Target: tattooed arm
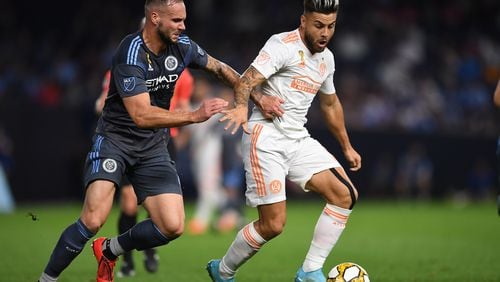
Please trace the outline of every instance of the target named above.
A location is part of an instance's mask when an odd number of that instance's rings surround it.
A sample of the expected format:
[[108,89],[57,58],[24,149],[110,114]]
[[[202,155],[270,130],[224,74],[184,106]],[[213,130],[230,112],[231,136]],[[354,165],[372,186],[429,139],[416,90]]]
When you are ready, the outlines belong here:
[[220,80],[225,84],[231,88],[235,88],[238,81],[240,77],[239,73],[232,68],[226,64],[208,55],[208,61],[205,70],[212,73]]
[[279,97],[261,94],[263,93],[254,89],[261,84],[266,80],[264,76],[257,70],[251,65],[244,74],[239,84],[247,84],[252,87],[252,92],[250,93],[250,97],[260,110],[264,116],[269,119],[276,117],[280,117],[284,114],[284,110],[280,107],[285,101]]
[[250,66],[244,73],[235,87],[235,102],[236,104],[234,109],[223,111],[225,115],[220,121],[228,121],[228,122],[225,128],[226,130],[233,127],[232,131],[233,135],[241,125],[245,133],[249,133],[247,125],[248,113],[248,100],[250,97],[261,110],[265,117],[270,118],[277,116],[282,116],[283,112],[280,106],[284,101],[281,98],[265,95],[260,92],[254,91],[257,86],[263,83],[266,79],[263,75],[252,66]]
[[263,75],[258,72],[253,66],[250,66],[243,74],[239,82],[236,86],[235,91],[235,96],[236,105],[247,105],[250,96],[257,105],[261,99],[263,95],[259,91],[254,91],[257,86],[263,83],[267,79]]

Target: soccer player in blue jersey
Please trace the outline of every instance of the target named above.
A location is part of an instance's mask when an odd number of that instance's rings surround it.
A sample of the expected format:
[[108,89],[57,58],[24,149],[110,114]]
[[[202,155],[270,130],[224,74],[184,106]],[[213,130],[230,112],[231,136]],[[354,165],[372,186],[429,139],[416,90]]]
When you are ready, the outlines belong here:
[[240,75],[227,65],[209,55],[184,33],[185,28],[186,10],[183,0],[145,0],[145,29],[124,37],[112,59],[110,90],[93,139],[93,145],[86,159],[84,177],[86,193],[81,216],[63,231],[51,255],[48,263],[38,281],[56,281],[62,272],[82,250],[88,240],[94,236],[105,222],[112,207],[114,192],[125,174],[134,188],[138,201],[148,211],[150,218],[140,222],[123,234],[110,238],[98,238],[93,241],[92,248],[98,263],[97,282],[114,281],[114,267],[118,256],[133,249],[143,250],[167,244],[181,235],[184,229],[184,212],[182,192],[175,166],[167,150],[170,132],[167,128],[202,122],[226,108],[229,104],[221,98],[205,99],[199,108],[193,111],[169,111],[170,99],[179,76],[185,68],[199,68],[212,73],[229,86],[234,87]]

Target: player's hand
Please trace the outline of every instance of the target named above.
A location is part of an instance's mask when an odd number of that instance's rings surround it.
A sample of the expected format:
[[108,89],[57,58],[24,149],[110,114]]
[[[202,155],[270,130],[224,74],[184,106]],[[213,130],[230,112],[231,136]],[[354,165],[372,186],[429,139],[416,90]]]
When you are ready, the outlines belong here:
[[219,113],[223,110],[228,106],[228,102],[220,98],[213,98],[204,100],[200,106],[194,113],[195,119],[194,117],[195,122],[202,122],[207,120],[212,116],[215,114]]
[[281,106],[285,101],[281,98],[276,96],[264,95],[262,95],[257,104],[257,105],[264,116],[264,117],[268,119],[272,119],[275,117],[279,117],[283,116],[284,112],[283,108]]
[[248,105],[238,105],[232,109],[223,110],[222,112],[224,116],[218,120],[221,122],[227,121],[227,125],[223,128],[226,130],[231,130],[231,134],[235,134],[241,125],[243,130],[246,134],[250,134],[250,131],[248,129]]
[[362,164],[361,157],[352,147],[347,149],[344,152],[345,157],[349,164],[350,170],[353,171],[357,171],[361,168]]

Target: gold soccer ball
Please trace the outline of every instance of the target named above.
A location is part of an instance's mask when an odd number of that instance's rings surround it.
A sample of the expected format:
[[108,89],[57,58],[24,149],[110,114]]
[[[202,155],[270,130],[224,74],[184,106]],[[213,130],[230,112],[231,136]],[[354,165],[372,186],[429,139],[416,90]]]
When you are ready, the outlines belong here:
[[328,274],[327,282],[370,282],[367,271],[359,265],[355,263],[349,262],[345,262],[339,264],[332,268]]

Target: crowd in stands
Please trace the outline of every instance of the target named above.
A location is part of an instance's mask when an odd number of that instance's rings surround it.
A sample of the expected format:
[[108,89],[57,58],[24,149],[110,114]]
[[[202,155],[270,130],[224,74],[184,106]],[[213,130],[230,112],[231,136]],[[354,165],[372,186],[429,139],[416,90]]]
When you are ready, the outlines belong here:
[[[494,109],[491,105],[491,94],[500,74],[500,2],[492,0],[464,1],[441,1],[351,0],[342,1],[337,30],[331,48],[336,56],[337,70],[335,78],[336,87],[346,109],[347,124],[354,130],[392,131],[462,135],[496,135]],[[97,96],[102,75],[108,66],[114,49],[123,35],[136,30],[143,11],[143,3],[136,1],[74,1],[69,10],[57,9],[56,5],[67,6],[67,2],[29,3],[34,8],[27,11],[21,2],[5,2],[0,12],[1,29],[5,39],[0,46],[0,100],[30,99],[43,107],[78,107]],[[224,60],[240,72],[249,64],[266,38],[272,33],[297,27],[297,13],[301,6],[300,0],[246,1],[203,0],[194,2],[186,1],[188,10],[187,33],[215,56]],[[313,112],[311,119],[320,118]]]
[[[495,139],[499,132],[492,95],[500,74],[500,0],[444,0],[440,1],[424,0],[341,0],[336,32],[329,47],[334,53],[336,61],[335,86],[343,104],[348,130],[357,133],[394,134]],[[6,136],[10,136],[16,146],[17,173],[13,173],[14,184],[20,187],[29,186],[22,172],[36,162],[42,163],[45,157],[32,157],[37,151],[53,159],[68,155],[74,164],[75,171],[79,171],[82,160],[71,155],[82,157],[82,151],[86,151],[95,125],[94,102],[100,91],[102,78],[110,63],[112,54],[124,35],[136,31],[143,14],[143,1],[129,0],[115,1],[77,0],[70,3],[60,0],[45,2],[32,2],[6,1],[0,10],[0,29],[3,39],[0,47],[0,123]],[[185,1],[187,8],[187,34],[215,57],[227,63],[241,73],[249,65],[270,35],[299,27],[298,16],[302,8],[302,0],[255,0],[215,0]],[[312,131],[323,127],[320,110],[310,110],[308,126]],[[65,151],[56,153],[58,137],[52,137],[51,141],[43,140],[45,132],[60,132],[65,136]],[[54,146],[52,152],[46,148],[34,148],[37,144]],[[78,175],[65,176],[78,185]],[[41,168],[38,176],[47,174]],[[34,142],[25,141],[26,138],[35,138]],[[391,167],[391,175],[397,172]]]

